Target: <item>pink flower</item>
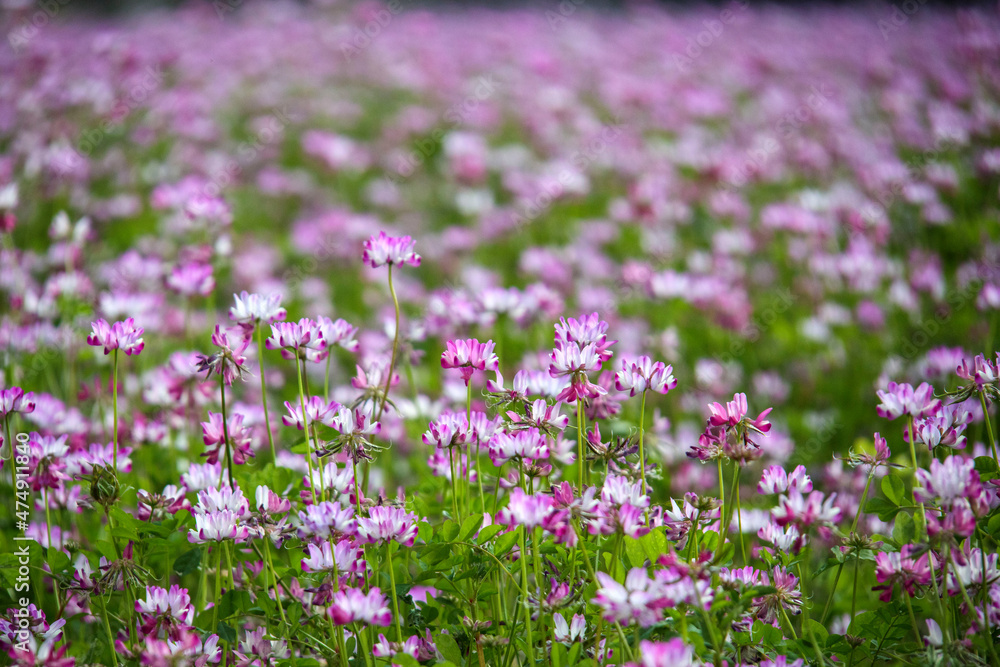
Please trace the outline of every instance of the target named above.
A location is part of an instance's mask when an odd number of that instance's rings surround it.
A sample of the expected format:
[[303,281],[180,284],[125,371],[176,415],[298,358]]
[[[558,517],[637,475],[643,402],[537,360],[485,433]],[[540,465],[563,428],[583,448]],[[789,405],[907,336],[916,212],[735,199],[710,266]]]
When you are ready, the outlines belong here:
[[189,531],[188,539],[191,543],[220,542],[226,540],[245,541],[248,537],[248,528],[241,524],[236,514],[229,510],[223,510],[205,514],[195,513],[196,527]]
[[255,491],[255,506],[258,512],[265,514],[277,515],[286,513],[292,508],[289,500],[280,497],[266,485],[261,485]]
[[881,401],[876,410],[879,416],[891,420],[905,414],[914,417],[926,417],[936,412],[941,406],[941,400],[933,398],[933,387],[927,383],[921,383],[915,391],[910,384],[898,384],[890,381],[885,391],[881,390],[876,393]]
[[215,282],[212,265],[199,262],[190,262],[174,268],[166,279],[166,284],[168,288],[182,295],[191,297],[195,295],[208,296],[215,288]]
[[996,364],[987,359],[982,355],[978,355],[974,358],[971,369],[968,360],[963,359],[960,366],[957,367],[956,372],[959,377],[965,380],[972,381],[980,389],[986,385],[995,384],[1000,376],[1000,353],[998,353],[998,363]]
[[265,296],[258,294],[249,294],[244,290],[240,295],[234,295],[235,305],[228,310],[230,319],[241,324],[254,325],[259,322],[266,322],[270,324],[285,318],[287,314],[286,310],[280,306],[282,298],[281,294],[273,294],[269,296]]
[[378,544],[393,541],[405,546],[413,546],[418,530],[417,526],[418,518],[415,514],[410,513],[401,508],[386,506],[378,506],[370,508],[369,517],[359,517],[357,521],[357,533],[360,540],[365,543]]
[[648,627],[662,620],[662,609],[668,605],[669,601],[663,598],[655,581],[650,579],[644,568],[632,568],[626,577],[624,585],[618,583],[611,575],[598,571],[596,575],[599,586],[592,602],[601,608],[605,620],[611,622],[619,622],[627,624],[634,621],[641,627]]
[[104,318],[92,323],[92,332],[87,338],[88,345],[99,347],[103,347],[105,356],[115,349],[120,349],[129,355],[137,355],[142,351],[144,344],[142,337],[145,329],[135,326],[134,319],[130,317],[123,321],[116,322],[111,326]]
[[781,465],[772,465],[764,470],[760,481],[757,487],[759,493],[766,495],[784,493],[789,490],[795,489],[803,493],[808,493],[812,491],[813,487],[811,479],[808,475],[804,466],[800,465],[795,468],[791,474],[787,473]]
[[772,510],[772,515],[779,526],[794,524],[801,530],[815,524],[825,525],[838,522],[842,515],[842,510],[835,505],[836,493],[832,494],[824,500],[824,494],[820,491],[814,491],[805,497],[798,489],[790,489],[788,495],[780,497],[778,506]]
[[312,543],[307,545],[309,556],[301,561],[302,569],[306,572],[325,572],[332,573],[335,569],[339,575],[363,573],[367,567],[366,562],[363,558],[363,551],[346,539],[341,539],[335,543],[335,548],[331,550],[330,541],[326,540],[317,545]]
[[609,348],[618,341],[607,341],[608,323],[601,320],[599,314],[595,312],[578,320],[574,318],[560,318],[560,322],[555,325],[555,342],[558,349],[575,343],[581,348],[593,344],[597,356],[601,362],[607,361],[613,355]]
[[377,268],[384,265],[409,264],[413,266],[419,266],[422,258],[414,252],[414,242],[410,236],[394,237],[387,236],[384,231],[380,231],[378,236],[373,236],[363,244],[363,261],[373,268]]
[[495,344],[492,340],[482,343],[475,339],[447,340],[446,349],[442,354],[441,361],[442,368],[447,369],[459,368],[463,379],[468,387],[471,378],[475,370],[486,371],[484,370],[498,371],[499,361],[494,351]]
[[523,526],[529,530],[542,525],[546,518],[553,508],[553,498],[546,495],[528,495],[520,488],[516,486],[511,493],[508,505],[497,513],[496,523],[500,525]]
[[545,438],[537,429],[531,428],[513,434],[503,431],[497,433],[489,440],[488,449],[490,458],[497,467],[511,460],[521,461],[546,459],[549,455],[549,449]]
[[760,413],[756,419],[745,418],[748,410],[747,398],[744,393],[736,393],[732,401],[723,406],[718,401],[709,405],[710,414],[709,423],[715,426],[725,426],[728,430],[742,423],[758,432],[767,433],[772,425],[765,419],[773,408],[769,408]]
[[280,322],[271,324],[272,335],[265,340],[265,348],[272,350],[281,350],[283,357],[289,360],[295,359],[299,356],[305,356],[305,351],[319,352],[328,347],[315,321],[303,317],[297,322]]
[[571,622],[567,623],[563,615],[557,612],[553,615],[554,627],[554,637],[556,641],[563,643],[572,643],[583,640],[586,630],[586,618],[581,614],[575,614],[572,618]]
[[657,642],[644,640],[640,642],[639,649],[640,663],[628,663],[628,667],[700,667],[707,664],[696,658],[693,647],[684,644],[682,638],[676,637],[666,642]]
[[582,347],[577,343],[573,342],[562,346],[557,346],[553,351],[550,358],[549,374],[555,378],[567,376],[570,380],[570,384],[556,397],[556,401],[574,402],[579,399],[597,398],[607,393],[605,389],[589,381],[587,373],[599,371],[601,367],[601,358],[595,343],[591,343]]
[[147,635],[156,634],[162,628],[172,639],[176,639],[180,630],[193,626],[195,610],[187,589],[182,588],[174,584],[169,590],[155,586],[146,586],[146,600],[136,600],[134,610],[140,614],[143,633]]
[[34,399],[34,394],[30,392],[25,393],[21,387],[12,387],[12,388],[0,390],[0,417],[6,417],[11,414],[18,413],[25,414],[33,412],[36,406]]
[[975,468],[974,459],[953,455],[943,461],[932,459],[929,471],[920,468],[916,472],[916,487],[913,492],[918,502],[926,503],[936,501],[947,507],[959,499],[977,497],[982,489],[981,478]]
[[316,319],[316,326],[322,337],[328,347],[338,346],[350,352],[356,352],[359,348],[359,344],[356,338],[358,329],[343,319],[332,320],[322,316]]
[[228,417],[225,430],[223,425],[222,415],[209,412],[209,422],[201,422],[206,450],[200,455],[206,457],[206,463],[216,463],[221,453],[225,452],[225,436],[227,431],[232,450],[233,463],[240,465],[244,464],[248,457],[255,457],[251,447],[252,437],[252,429],[243,425],[244,415],[240,414],[232,414]]
[[915,586],[925,586],[931,583],[931,573],[927,552],[915,559],[911,556],[915,548],[911,545],[902,545],[900,552],[876,552],[876,574],[879,585],[872,588],[883,592],[878,596],[882,602],[888,602],[892,599],[893,587],[897,582],[912,597],[916,594]]
[[[221,350],[210,355],[199,354],[196,369],[199,373],[207,371],[206,380],[214,372],[222,377],[227,386],[231,386],[236,378],[244,379],[244,375],[249,372],[246,368],[246,358],[243,354],[251,342],[249,337],[241,336],[238,342],[230,341],[229,332],[217,325],[211,339],[213,344]],[[236,332],[243,333],[242,329],[236,328]]]
[[334,535],[345,535],[354,536],[357,532],[357,523],[353,506],[342,507],[337,503],[324,501],[314,505],[308,505],[304,511],[300,511],[298,515],[301,525],[299,532],[300,538],[309,536],[323,539],[327,539]]
[[[332,427],[336,414],[342,407],[338,402],[332,401],[328,403],[320,396],[312,396],[305,403],[306,416],[309,424],[319,423]],[[285,406],[288,414],[282,416],[282,422],[287,426],[293,426],[302,431],[305,426],[301,406],[298,402],[294,403],[286,401]]]
[[677,382],[672,373],[672,367],[661,362],[653,363],[649,356],[641,356],[633,361],[621,360],[620,368],[615,376],[616,388],[620,391],[630,391],[630,396],[643,393],[648,389],[664,395],[677,386]]
[[386,598],[378,587],[372,587],[367,595],[362,590],[354,588],[345,588],[335,593],[328,612],[335,625],[342,626],[357,622],[385,627],[391,624],[392,618]]

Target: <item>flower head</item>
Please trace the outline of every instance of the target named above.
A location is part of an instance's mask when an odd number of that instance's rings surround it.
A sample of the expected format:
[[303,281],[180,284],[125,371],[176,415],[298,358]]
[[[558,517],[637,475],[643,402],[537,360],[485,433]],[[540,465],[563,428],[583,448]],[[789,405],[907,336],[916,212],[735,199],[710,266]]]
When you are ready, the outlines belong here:
[[103,347],[105,356],[115,349],[120,349],[128,355],[137,355],[142,351],[144,344],[142,337],[144,329],[135,325],[134,319],[130,317],[123,321],[116,322],[112,325],[102,318],[92,323],[92,332],[87,338],[88,345],[99,347]]
[[219,352],[208,355],[198,355],[197,372],[207,372],[206,378],[211,376],[213,372],[221,376],[226,385],[231,386],[236,378],[243,380],[249,372],[245,365],[247,360],[244,353],[250,343],[250,338],[242,336],[238,341],[231,341],[229,332],[216,325],[212,338],[212,343],[220,348]]
[[463,380],[468,385],[475,370],[483,371],[487,370],[498,371],[499,361],[494,351],[495,344],[492,340],[482,343],[475,339],[447,340],[446,349],[441,358],[441,367],[447,369],[460,369]]
[[363,261],[373,268],[377,268],[384,265],[407,264],[414,266],[419,266],[422,258],[414,252],[414,242],[410,236],[392,237],[386,235],[384,231],[380,231],[378,236],[373,236],[363,244]]

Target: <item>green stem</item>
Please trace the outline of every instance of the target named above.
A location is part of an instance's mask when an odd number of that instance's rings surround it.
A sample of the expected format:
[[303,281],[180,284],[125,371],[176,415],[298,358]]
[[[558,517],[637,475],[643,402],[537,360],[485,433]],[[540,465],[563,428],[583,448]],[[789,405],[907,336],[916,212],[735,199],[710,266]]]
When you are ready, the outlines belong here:
[[[272,581],[272,585],[274,590],[274,599],[279,611],[282,621],[282,628],[283,634],[287,634],[289,626],[279,594],[279,583],[273,563],[273,559],[270,553],[271,546],[270,539],[265,536],[263,540],[264,553],[266,564],[269,569]],[[285,638],[291,643],[290,636]]]
[[214,599],[211,631],[216,631],[218,624],[218,611],[221,594],[222,573],[221,569],[222,565],[222,542],[216,542],[216,573],[215,580]]
[[114,639],[110,626],[107,609],[107,604],[101,595],[96,595],[101,601],[102,616],[104,621],[104,626],[107,634],[109,645],[109,650],[111,653],[113,666],[117,667],[118,664]]
[[583,440],[583,403],[582,398],[577,397],[577,415],[578,447],[578,457],[579,473],[578,478],[580,493],[583,494],[584,484],[584,478],[585,460]]
[[113,460],[113,465],[116,476],[118,469],[117,464],[118,442],[118,428],[117,391],[118,349],[113,350],[113,391]]
[[644,389],[641,394],[641,400],[639,426],[639,461],[642,485],[642,491],[643,495],[648,497],[648,492],[645,471],[644,440],[644,420],[646,397],[647,391]]
[[[304,369],[300,370],[300,361],[297,349],[296,352],[296,372],[298,383],[300,406],[302,412],[303,430],[306,439],[307,449],[307,453],[306,457],[309,472],[310,488],[313,504],[317,504],[317,498],[315,488],[315,480],[312,463],[313,453],[304,398],[304,391],[302,379],[302,373]],[[357,480],[356,473],[355,474],[355,480]]]
[[802,612],[803,616],[802,625],[804,632],[809,640],[815,652],[817,660],[817,664],[822,667],[826,664],[821,651],[811,627],[809,623],[809,611],[805,586],[806,578],[803,572],[802,563],[808,555],[798,562],[797,566],[800,582],[800,589],[803,599]]
[[860,565],[860,556],[856,551],[855,556],[855,560],[854,577],[852,598],[851,617],[848,627],[849,629],[856,615],[856,604]]
[[226,453],[226,460],[228,468],[230,481],[230,485],[235,489],[236,483],[233,467],[233,460],[229,435],[228,430],[225,390],[225,386],[224,375],[219,375],[220,381],[221,403],[223,428]]
[[989,415],[984,391],[980,388],[979,396],[984,415],[984,419],[993,457],[995,462],[1000,462],[1000,458],[998,457],[994,434],[992,429],[991,420]]
[[379,421],[384,409],[390,389],[393,371],[398,349],[400,317],[399,303],[393,285],[392,274],[393,264],[388,264],[388,286],[394,304],[395,326],[390,362],[386,372],[386,384],[377,416],[375,417],[375,421]]
[[454,452],[455,448],[453,447],[449,447],[449,462],[451,475],[452,497],[452,504],[454,516],[454,520],[461,522],[461,516],[459,512],[458,503],[457,478],[458,474],[456,469]]
[[736,472],[734,482],[734,487],[736,498],[735,512],[737,517],[742,559],[744,565],[748,564],[745,547],[745,543],[742,528],[741,507],[741,503],[739,487],[739,481],[741,470],[740,466],[736,463]]
[[391,595],[393,606],[396,633],[398,642],[403,643],[403,638],[400,620],[400,615],[397,597],[392,554],[393,543],[390,542],[386,544],[388,567],[390,576],[391,588]]
[[[854,519],[851,528],[851,533],[855,532],[863,508],[877,467],[873,466],[870,470],[862,496]],[[838,565],[837,570],[833,584],[831,588],[831,592],[823,611],[821,618],[820,623],[825,625],[835,594],[844,565],[842,560]]]
[[270,424],[267,400],[267,392],[263,359],[264,348],[263,343],[263,336],[259,320],[257,325],[257,336],[259,363],[259,369],[261,385],[262,399],[266,428],[270,449],[272,456],[272,461],[276,461],[276,451]]
[[904,599],[910,620],[916,642],[918,646],[923,644],[923,642],[915,616],[909,594],[904,589],[901,594]]
[[532,667],[536,666],[532,628],[531,612],[527,597],[528,585],[527,562],[527,554],[525,538],[527,528],[521,525],[519,536],[520,557],[523,594],[523,598],[521,602],[523,608],[524,620],[526,628],[526,648],[528,660],[528,665]]
[[926,512],[923,502],[918,503],[915,490],[917,485],[916,474],[918,469],[916,457],[914,421],[911,414],[908,419],[909,437],[909,444],[914,477],[912,489],[913,503],[919,506],[921,517],[921,525],[918,532],[918,540],[922,540],[926,538],[927,523],[926,516]]

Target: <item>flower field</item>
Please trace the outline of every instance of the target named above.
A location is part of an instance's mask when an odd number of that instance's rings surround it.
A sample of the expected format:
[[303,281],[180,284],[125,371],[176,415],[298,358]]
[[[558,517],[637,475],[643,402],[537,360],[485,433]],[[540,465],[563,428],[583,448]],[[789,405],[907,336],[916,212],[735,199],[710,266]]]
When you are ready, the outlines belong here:
[[996,443],[1000,377],[1000,20],[997,8],[951,10],[916,1],[883,8],[792,8],[742,2],[682,10],[647,3],[615,9],[569,0],[548,7],[429,8],[404,0],[355,4],[216,1],[113,17],[86,16],[64,1],[6,11],[0,72],[0,665],[570,667],[1000,665],[1000,475]]

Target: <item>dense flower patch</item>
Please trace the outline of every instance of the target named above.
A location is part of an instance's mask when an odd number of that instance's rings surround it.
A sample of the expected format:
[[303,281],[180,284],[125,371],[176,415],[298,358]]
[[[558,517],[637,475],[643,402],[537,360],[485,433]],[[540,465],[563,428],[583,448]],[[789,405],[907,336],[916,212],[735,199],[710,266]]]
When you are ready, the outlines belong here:
[[0,650],[13,665],[77,665],[469,665],[996,665],[1000,613],[1000,479],[994,423],[1000,394],[1000,188],[1000,18],[977,10],[948,14],[923,6],[907,15],[731,6],[681,14],[642,6],[607,16],[582,9],[432,12],[395,3],[348,7],[223,3],[104,23],[13,12],[5,18],[10,49],[0,54],[0,293],[2,297]]

